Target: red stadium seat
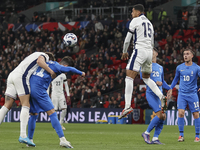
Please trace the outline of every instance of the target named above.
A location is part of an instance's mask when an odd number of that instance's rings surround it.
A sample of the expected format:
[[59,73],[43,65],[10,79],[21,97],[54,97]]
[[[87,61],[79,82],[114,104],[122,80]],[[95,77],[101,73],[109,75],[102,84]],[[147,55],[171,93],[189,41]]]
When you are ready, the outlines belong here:
[[105,101],[104,108],[108,108],[109,104],[109,101]]
[[122,69],[125,69],[127,64],[126,63],[122,63],[121,66]]
[[120,107],[123,108],[125,107],[125,101],[121,101],[120,103]]

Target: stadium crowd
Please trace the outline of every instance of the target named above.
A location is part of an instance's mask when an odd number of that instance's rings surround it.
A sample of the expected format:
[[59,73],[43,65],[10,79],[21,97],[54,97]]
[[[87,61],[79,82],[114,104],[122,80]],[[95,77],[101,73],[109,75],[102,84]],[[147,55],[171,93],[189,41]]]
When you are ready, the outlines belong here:
[[[99,20],[91,21],[87,27],[82,29],[73,29],[70,31],[67,28],[65,32],[63,32],[59,29],[55,29],[54,31],[43,30],[34,32],[33,30],[27,31],[24,27],[16,32],[7,29],[0,32],[0,96],[1,94],[0,102],[1,106],[4,102],[4,94],[6,86],[6,80],[10,72],[28,55],[36,51],[48,51],[53,53],[58,61],[64,56],[68,55],[73,57],[74,61],[74,65],[76,68],[86,72],[86,77],[82,77],[68,74],[68,82],[70,89],[70,93],[71,101],[67,103],[73,107],[81,107],[86,108],[91,107],[104,108],[102,107],[111,108],[124,108],[124,81],[126,74],[126,62],[121,60],[123,46],[123,42],[127,32],[127,28],[116,21],[113,18],[109,25],[102,24]],[[183,30],[178,23],[175,23],[168,18],[161,21],[158,26],[154,25],[155,35],[155,47],[157,47],[159,51],[158,63],[164,67],[165,75],[165,79],[170,85],[174,76],[176,66],[183,62],[182,53],[185,48],[192,47],[195,54],[194,62],[198,62],[198,56],[200,56],[200,33],[195,31],[189,38],[184,38],[186,33],[194,31],[191,29]],[[133,94],[132,107],[148,108],[147,102],[145,98],[145,88],[140,89],[139,84],[143,84],[143,82],[138,75],[134,81],[135,83]],[[65,47],[62,41],[62,37],[69,32],[71,32],[76,34],[78,38],[78,44],[81,52],[74,54],[71,48]],[[175,103],[177,96],[177,90],[173,89],[173,98],[169,102],[171,101]],[[92,50],[97,49],[97,53],[89,55],[86,54],[88,49]],[[129,53],[132,54],[133,45],[131,44],[129,48]],[[20,102],[16,100],[16,106],[20,106]]]

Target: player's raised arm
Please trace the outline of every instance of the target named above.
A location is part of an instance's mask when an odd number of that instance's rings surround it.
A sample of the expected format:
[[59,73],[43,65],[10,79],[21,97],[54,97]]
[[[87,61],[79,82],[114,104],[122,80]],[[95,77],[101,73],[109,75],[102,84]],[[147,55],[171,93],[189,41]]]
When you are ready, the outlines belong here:
[[127,59],[128,59],[128,55],[127,51],[130,44],[131,39],[134,33],[136,27],[133,19],[130,23],[129,27],[129,31],[127,33],[123,46],[123,53],[121,58],[122,60]]
[[44,55],[39,56],[37,60],[37,64],[51,74],[51,76],[53,79],[57,76],[56,75],[52,69],[48,67],[48,64],[47,66],[46,61],[48,61],[50,57],[50,60],[54,60],[54,57],[52,53],[49,53],[44,56]]
[[61,72],[63,73],[72,72],[80,75],[85,76],[85,73],[73,67],[66,66],[68,67],[62,66],[60,69]]

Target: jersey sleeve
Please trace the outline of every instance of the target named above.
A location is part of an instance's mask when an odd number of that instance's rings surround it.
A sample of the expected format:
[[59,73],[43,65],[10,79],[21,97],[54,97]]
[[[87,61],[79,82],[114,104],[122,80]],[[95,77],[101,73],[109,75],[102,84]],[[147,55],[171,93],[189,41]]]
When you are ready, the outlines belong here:
[[49,60],[49,56],[46,54],[44,53],[40,55],[44,57],[46,62],[50,61]]
[[133,34],[134,34],[135,30],[137,26],[137,22],[136,19],[132,19],[132,20],[129,25],[129,32]]
[[[163,82],[162,86],[163,88],[168,90],[172,88],[166,83],[166,81],[164,79],[164,69],[162,72],[162,84]],[[163,68],[162,67],[162,69],[163,69]]]
[[176,69],[176,73],[171,85],[171,89],[173,89],[179,80],[180,78],[180,74],[179,65]]
[[60,67],[60,72],[65,73],[70,72],[75,73],[81,75],[82,75],[82,72],[77,69],[73,67],[67,67],[64,66]]

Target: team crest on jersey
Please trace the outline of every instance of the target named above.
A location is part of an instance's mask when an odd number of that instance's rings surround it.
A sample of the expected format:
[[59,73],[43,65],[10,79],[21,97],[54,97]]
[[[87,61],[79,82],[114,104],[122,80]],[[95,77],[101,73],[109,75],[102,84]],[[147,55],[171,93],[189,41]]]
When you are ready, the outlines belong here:
[[163,69],[159,68],[161,74],[162,71],[162,70]]
[[191,76],[193,76],[193,71],[191,71]]
[[134,121],[138,121],[140,118],[140,109],[133,109],[133,119]]

